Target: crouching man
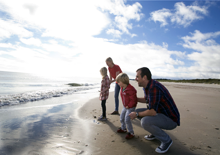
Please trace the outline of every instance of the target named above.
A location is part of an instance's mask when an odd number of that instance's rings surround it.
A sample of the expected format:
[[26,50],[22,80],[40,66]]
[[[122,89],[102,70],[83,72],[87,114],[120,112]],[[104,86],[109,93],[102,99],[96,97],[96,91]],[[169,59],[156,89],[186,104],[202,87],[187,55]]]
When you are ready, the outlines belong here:
[[139,87],[143,87],[144,92],[146,97],[142,98],[138,98],[138,102],[144,103],[148,102],[149,104],[148,108],[137,109],[136,112],[131,112],[129,116],[132,119],[138,118],[141,119],[141,126],[150,133],[152,133],[150,135],[146,135],[144,138],[148,140],[154,140],[155,138],[161,141],[161,145],[154,150],[158,153],[164,153],[168,151],[173,142],[169,135],[164,131],[161,129],[170,130],[171,130],[175,128],[180,125],[180,115],[176,105],[172,97],[169,92],[162,84],[155,80],[151,79],[151,73],[149,69],[145,67],[141,68],[136,71],[136,80],[138,83]]

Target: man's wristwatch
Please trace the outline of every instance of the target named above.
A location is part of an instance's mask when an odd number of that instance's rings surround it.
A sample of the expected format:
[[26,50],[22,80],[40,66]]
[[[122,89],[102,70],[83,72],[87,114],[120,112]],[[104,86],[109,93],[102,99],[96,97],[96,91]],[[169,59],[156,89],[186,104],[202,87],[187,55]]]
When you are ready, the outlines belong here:
[[137,111],[136,114],[137,118],[139,116]]

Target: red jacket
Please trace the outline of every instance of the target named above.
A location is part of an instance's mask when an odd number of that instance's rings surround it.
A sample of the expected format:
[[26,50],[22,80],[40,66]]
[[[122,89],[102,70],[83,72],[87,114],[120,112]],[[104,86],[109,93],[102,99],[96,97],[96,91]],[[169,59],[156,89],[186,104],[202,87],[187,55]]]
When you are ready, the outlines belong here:
[[125,108],[127,106],[130,108],[136,107],[137,103],[137,98],[136,94],[137,92],[135,88],[131,85],[129,84],[124,91],[123,93],[123,89],[122,87],[120,93],[122,100],[122,102]]

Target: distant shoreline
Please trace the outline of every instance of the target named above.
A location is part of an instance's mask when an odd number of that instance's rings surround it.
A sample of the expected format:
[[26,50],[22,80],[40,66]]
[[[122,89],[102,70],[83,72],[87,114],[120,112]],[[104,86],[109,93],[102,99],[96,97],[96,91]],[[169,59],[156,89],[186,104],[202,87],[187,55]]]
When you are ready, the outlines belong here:
[[160,82],[170,82],[185,83],[197,83],[212,84],[220,84],[220,79],[196,79],[184,80],[186,79],[181,80],[177,80],[163,79],[154,79]]
[[[170,82],[185,83],[197,83],[212,84],[220,84],[220,79],[186,79],[178,80],[164,79],[153,79],[160,82]],[[135,79],[131,79],[129,80],[133,80]]]

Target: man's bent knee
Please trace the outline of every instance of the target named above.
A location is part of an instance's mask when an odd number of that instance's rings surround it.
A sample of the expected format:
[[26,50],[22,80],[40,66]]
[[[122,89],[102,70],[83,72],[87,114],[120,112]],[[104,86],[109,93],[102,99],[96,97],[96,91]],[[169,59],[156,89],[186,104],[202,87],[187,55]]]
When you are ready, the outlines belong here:
[[143,128],[147,130],[147,128],[153,125],[152,122],[152,116],[146,116],[142,118],[141,121],[141,125]]

